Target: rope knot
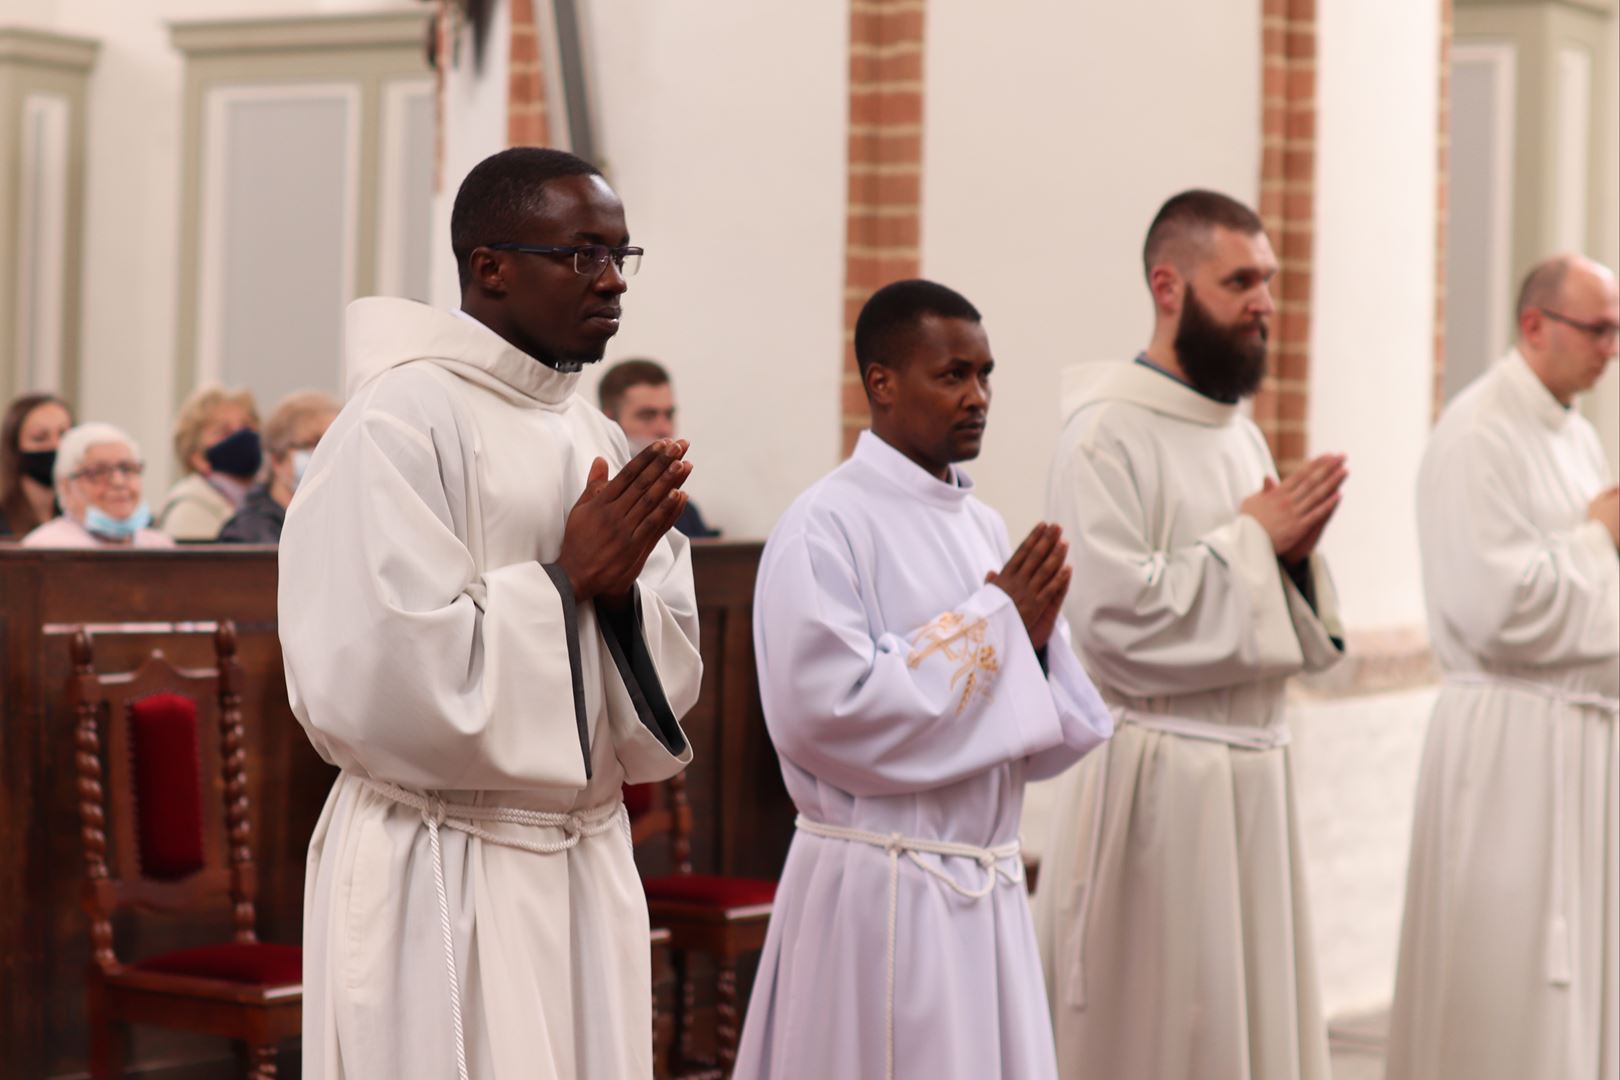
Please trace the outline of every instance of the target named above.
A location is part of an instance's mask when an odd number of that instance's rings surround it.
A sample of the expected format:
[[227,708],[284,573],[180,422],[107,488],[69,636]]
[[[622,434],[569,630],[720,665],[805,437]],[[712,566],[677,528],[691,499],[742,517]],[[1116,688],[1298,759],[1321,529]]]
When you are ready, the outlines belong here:
[[886,852],[893,855],[899,854],[905,850],[905,838],[902,834],[896,833],[891,833],[887,839],[885,846]]
[[988,851],[984,851],[977,856],[977,860],[986,871],[992,871],[996,869],[997,861],[995,854]]
[[446,819],[446,805],[442,797],[436,794],[428,795],[426,806],[423,811],[424,821],[435,827],[439,827],[443,825]]

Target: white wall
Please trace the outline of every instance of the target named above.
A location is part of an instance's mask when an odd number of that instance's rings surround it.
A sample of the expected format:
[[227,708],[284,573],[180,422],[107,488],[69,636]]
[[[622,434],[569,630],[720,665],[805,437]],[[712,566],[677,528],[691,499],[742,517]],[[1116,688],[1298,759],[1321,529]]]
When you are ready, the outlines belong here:
[[609,347],[608,360],[646,354],[669,366],[677,386],[681,433],[691,439],[695,471],[688,486],[708,519],[732,537],[763,536],[795,496],[838,461],[847,101],[847,4],[763,5],[744,0],[675,5],[659,0],[593,0],[583,6],[599,155],[625,205],[633,241],[648,252],[627,296],[622,330]]
[[1348,453],[1351,473],[1343,505],[1323,542],[1333,568],[1346,624],[1352,630],[1417,625],[1424,621],[1415,524],[1414,479],[1429,428],[1433,355],[1439,17],[1436,0],[1328,0],[1319,9],[1319,95],[1314,309],[1309,427],[1312,453],[1333,450]]
[[1019,0],[990,5],[971,0],[932,0],[928,6],[923,201],[923,273],[963,292],[982,311],[997,364],[986,450],[970,469],[987,501],[1002,512],[1015,539],[1043,516],[1046,478],[1058,428],[1056,397],[1060,370],[1075,362],[1128,359],[1148,343],[1153,308],[1140,272],[1140,245],[1154,213],[1167,197],[1190,186],[1214,187],[1254,205],[1260,164],[1260,6],[1149,0],[1128,4],[1056,4]]
[[[1593,149],[1596,158],[1597,212],[1595,223],[1598,245],[1591,255],[1595,258],[1620,272],[1620,133],[1620,28],[1620,15],[1611,15],[1607,34],[1609,47],[1605,54],[1597,56],[1594,74],[1594,120],[1601,139]],[[1584,411],[1597,427],[1613,470],[1620,476],[1620,364],[1611,364],[1607,373],[1583,404]]]

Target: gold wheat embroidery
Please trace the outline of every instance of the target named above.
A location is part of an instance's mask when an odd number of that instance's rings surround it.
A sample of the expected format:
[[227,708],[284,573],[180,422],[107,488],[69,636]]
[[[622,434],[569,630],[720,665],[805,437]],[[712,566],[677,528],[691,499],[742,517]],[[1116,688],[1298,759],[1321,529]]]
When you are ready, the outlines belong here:
[[968,623],[960,613],[950,612],[940,616],[919,630],[911,640],[913,648],[908,657],[908,666],[914,669],[936,653],[957,665],[948,684],[953,692],[961,688],[957,709],[958,714],[964,711],[976,694],[988,698],[991,686],[1000,668],[995,647],[984,643],[987,631],[986,622],[981,618]]

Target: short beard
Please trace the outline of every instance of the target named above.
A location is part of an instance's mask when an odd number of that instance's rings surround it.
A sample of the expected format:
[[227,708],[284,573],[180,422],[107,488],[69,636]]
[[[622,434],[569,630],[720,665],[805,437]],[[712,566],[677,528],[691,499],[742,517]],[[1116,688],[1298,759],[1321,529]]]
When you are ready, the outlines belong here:
[[1220,324],[1200,302],[1190,284],[1186,287],[1181,317],[1174,342],[1177,359],[1188,380],[1198,392],[1216,401],[1229,405],[1251,396],[1258,390],[1267,372],[1267,328],[1263,321],[1258,324],[1260,331],[1258,338],[1249,338],[1245,333],[1246,324],[1228,326]]

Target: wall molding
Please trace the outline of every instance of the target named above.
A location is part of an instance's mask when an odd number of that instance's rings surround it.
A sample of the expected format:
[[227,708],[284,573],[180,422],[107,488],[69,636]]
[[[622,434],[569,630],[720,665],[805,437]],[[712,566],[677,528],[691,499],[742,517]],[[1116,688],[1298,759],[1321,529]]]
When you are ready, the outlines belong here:
[[326,49],[392,49],[414,47],[425,52],[431,10],[419,6],[391,11],[245,19],[213,20],[176,20],[168,23],[172,45],[190,58],[251,53],[298,52]]

